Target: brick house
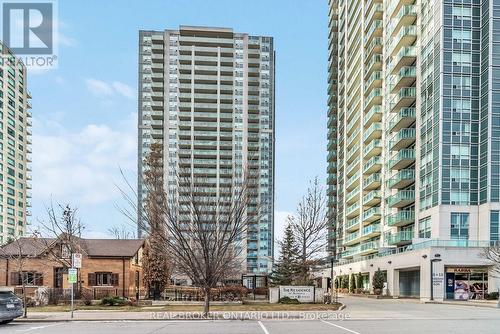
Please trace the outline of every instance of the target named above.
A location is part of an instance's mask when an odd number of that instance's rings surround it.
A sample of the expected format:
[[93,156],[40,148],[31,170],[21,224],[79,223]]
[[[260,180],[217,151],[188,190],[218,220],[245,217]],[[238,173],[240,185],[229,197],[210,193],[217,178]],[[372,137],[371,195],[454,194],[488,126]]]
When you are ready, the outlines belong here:
[[[137,292],[142,296],[144,292],[141,263],[144,240],[136,239],[90,239],[78,238],[76,242],[79,250],[82,254],[82,268],[78,270],[78,282],[76,286],[79,291],[91,293],[95,300],[110,295],[136,297]],[[31,290],[41,287],[64,290],[70,288],[67,277],[67,266],[64,262],[70,263],[71,255],[62,239],[56,239],[23,237],[18,240],[5,245],[0,248],[0,286],[10,286],[18,289],[22,286],[21,269],[26,279],[27,285]],[[22,267],[18,264],[21,257],[24,262]]]

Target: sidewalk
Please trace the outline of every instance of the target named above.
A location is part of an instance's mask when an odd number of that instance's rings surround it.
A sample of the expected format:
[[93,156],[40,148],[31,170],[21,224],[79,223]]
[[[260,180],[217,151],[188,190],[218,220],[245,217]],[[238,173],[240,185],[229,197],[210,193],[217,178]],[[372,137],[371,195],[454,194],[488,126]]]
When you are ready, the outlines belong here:
[[179,312],[153,311],[123,311],[79,310],[74,312],[74,316],[72,320],[70,312],[28,312],[28,318],[17,318],[15,322],[55,322],[78,321],[154,321],[177,320],[249,320],[272,319],[313,319],[338,320],[346,315],[341,311],[328,310],[322,311],[218,311],[210,312],[209,317],[203,317],[202,312]]
[[465,306],[482,307],[493,308],[497,308],[498,302],[497,300],[470,300],[466,301],[452,300],[445,300],[443,301],[427,301],[423,303],[428,304],[443,304],[456,305]]

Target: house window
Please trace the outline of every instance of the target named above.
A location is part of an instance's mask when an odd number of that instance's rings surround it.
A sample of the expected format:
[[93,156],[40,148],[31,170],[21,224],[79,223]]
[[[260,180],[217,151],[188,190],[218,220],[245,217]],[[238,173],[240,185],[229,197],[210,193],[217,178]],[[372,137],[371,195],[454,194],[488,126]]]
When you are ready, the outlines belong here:
[[11,275],[11,285],[15,285],[19,286],[23,285],[23,281],[24,281],[24,285],[31,286],[42,286],[43,284],[43,277],[42,273],[38,273],[33,271],[24,271],[22,272],[12,272]]
[[95,273],[89,273],[88,276],[88,285],[91,286],[118,286],[119,284],[119,274],[112,273],[108,272],[99,272]]
[[469,238],[469,213],[451,213],[451,239],[466,240]]

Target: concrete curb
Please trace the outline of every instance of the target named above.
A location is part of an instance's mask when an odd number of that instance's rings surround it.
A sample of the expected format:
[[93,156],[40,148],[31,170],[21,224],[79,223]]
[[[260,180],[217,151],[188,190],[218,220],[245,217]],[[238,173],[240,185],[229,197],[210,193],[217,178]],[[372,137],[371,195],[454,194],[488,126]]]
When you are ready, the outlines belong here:
[[489,303],[471,303],[466,301],[460,302],[449,302],[429,301],[424,301],[423,304],[433,304],[448,305],[463,306],[470,307],[489,308],[498,308],[497,304]]
[[167,312],[160,312],[160,315],[153,316],[146,318],[131,318],[127,316],[127,312],[123,312],[123,318],[90,318],[80,318],[75,313],[75,318],[71,319],[69,313],[63,317],[60,316],[52,318],[50,316],[37,318],[18,318],[14,320],[17,323],[43,323],[66,322],[123,322],[132,321],[136,322],[145,321],[212,321],[216,320],[221,321],[226,320],[255,321],[267,319],[289,319],[293,320],[308,319],[312,317],[322,318],[328,315],[333,315],[338,314],[346,308],[346,305],[341,303],[338,310],[296,311],[243,311],[239,314],[229,311],[225,312],[219,311],[221,313],[212,314],[206,318],[202,317],[200,313],[179,314],[175,313],[171,314]]

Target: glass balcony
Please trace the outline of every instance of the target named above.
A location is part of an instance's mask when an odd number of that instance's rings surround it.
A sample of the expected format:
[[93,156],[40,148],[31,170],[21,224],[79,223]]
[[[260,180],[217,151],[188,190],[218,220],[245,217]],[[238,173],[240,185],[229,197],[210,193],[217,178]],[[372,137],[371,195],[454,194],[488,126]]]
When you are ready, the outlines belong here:
[[353,218],[359,216],[359,201],[358,203],[354,203],[354,204],[347,207],[346,214],[347,218]]
[[413,85],[416,80],[416,67],[414,66],[405,66],[400,69],[398,74],[395,78],[395,83],[392,89],[392,93],[398,90],[402,87],[408,87]]
[[416,138],[416,129],[414,128],[403,128],[393,136],[390,142],[390,148],[391,150],[396,151],[406,148],[414,143]]
[[371,253],[377,252],[379,247],[379,242],[377,241],[371,241],[366,243],[360,244],[359,253],[362,255],[370,254]]
[[[382,68],[382,55],[378,52],[366,59],[370,59],[368,63],[365,68],[365,77],[367,77],[371,75],[374,71],[380,71]],[[380,45],[380,50],[382,47],[380,43]],[[377,50],[379,48],[377,48],[373,50]]]
[[406,25],[410,25],[416,20],[417,14],[417,7],[412,4],[408,4],[410,5],[405,5],[401,6],[401,7],[395,16],[395,18],[398,22],[398,24]]
[[365,21],[367,25],[368,25],[375,19],[381,20],[383,15],[383,4],[381,3],[376,3],[371,7],[370,12],[369,12]]
[[387,198],[387,202],[389,206],[389,207],[398,208],[402,207],[407,206],[415,202],[415,191],[413,190],[401,190],[396,193],[396,194],[391,196]]
[[382,110],[382,106],[378,105],[374,105],[368,112],[364,117],[364,126],[370,125],[371,123],[376,122],[380,122],[382,119],[382,114],[383,114]]
[[383,20],[373,20],[371,24],[369,26],[368,24],[368,29],[365,36],[365,44],[369,44],[372,40],[373,38],[378,37],[382,37],[383,25]]
[[372,206],[380,203],[381,201],[381,192],[378,190],[373,190],[364,195],[363,198],[363,205],[368,206]]
[[351,245],[356,243],[360,241],[356,240],[358,239],[360,235],[359,231],[356,232],[352,233],[351,233],[347,235],[344,239],[343,244],[345,246]]
[[407,128],[409,127],[415,122],[416,118],[416,113],[415,108],[411,107],[406,107],[408,108],[402,108],[390,121],[390,127],[391,131],[395,132],[398,131],[403,128]]
[[400,69],[404,66],[409,66],[414,64],[416,60],[417,52],[417,50],[415,46],[409,46],[401,48],[395,57],[394,61],[390,64],[389,68],[392,67],[392,71],[389,71],[393,74],[398,74]]
[[376,87],[376,88],[380,88],[382,85],[382,72],[380,71],[376,71],[372,73],[368,79],[365,85],[365,89],[367,92]]
[[365,147],[363,151],[364,157],[366,159],[371,158],[371,157],[376,155],[380,155],[382,151],[382,141],[379,139],[374,139],[366,146]]
[[359,156],[359,150],[360,146],[359,144],[355,144],[347,153],[347,163],[351,163],[353,160]]
[[372,174],[372,173],[380,171],[380,170],[382,166],[382,162],[380,156],[374,156],[365,163],[363,170],[363,174]]
[[393,234],[389,234],[387,242],[390,245],[398,245],[411,243],[414,234],[413,230],[404,230],[406,231],[401,231]]
[[347,220],[346,225],[345,227],[346,231],[353,231],[359,229],[359,217],[355,217],[355,218]]
[[382,101],[382,89],[378,88],[374,89],[373,89],[369,95],[367,97],[365,101],[365,105],[364,109],[367,110],[371,108],[375,105],[381,105]]
[[375,122],[367,129],[366,130],[363,136],[363,139],[364,143],[365,143],[372,140],[376,138],[381,138],[382,132],[382,123],[380,122]]
[[362,228],[361,233],[361,240],[374,237],[375,236],[380,235],[381,230],[380,228],[380,224],[378,223],[374,224],[371,224]]
[[360,167],[360,159],[358,158],[356,158],[354,162],[349,165],[348,166],[346,175],[348,176],[346,177],[350,177],[354,175],[354,173],[358,171]]
[[391,169],[396,170],[400,170],[405,168],[409,166],[415,162],[415,150],[413,149],[403,149],[394,155],[391,159],[389,163]]
[[355,187],[359,185],[360,180],[359,176],[360,176],[359,170],[357,173],[350,178],[349,178],[347,182],[346,189],[349,191]]
[[363,222],[363,223],[372,222],[380,219],[381,217],[381,212],[380,207],[373,207],[369,209],[364,211],[362,216]]
[[393,99],[390,105],[391,107],[391,112],[398,112],[401,108],[408,107],[412,106],[415,103],[416,99],[416,87],[402,87]]
[[380,173],[375,173],[373,174],[372,174],[366,178],[363,179],[363,189],[366,190],[371,190],[379,188],[381,184],[381,178]]
[[359,200],[360,191],[359,187],[356,187],[356,188],[350,191],[346,197],[347,199],[346,203],[349,204],[351,204]]
[[415,214],[414,210],[403,210],[391,215],[390,215],[386,217],[388,227],[389,226],[403,226],[411,224],[415,222]]
[[349,248],[341,254],[341,257],[344,258],[349,259],[347,258],[352,258],[354,255],[359,253],[359,246],[354,246],[356,247],[351,247]]
[[411,184],[415,182],[415,170],[413,169],[403,169],[397,172],[397,174],[390,178],[388,183],[390,188],[395,189],[399,189],[404,188]]
[[393,39],[391,46],[392,50],[391,54],[396,55],[402,47],[408,46],[412,46],[415,42],[417,37],[417,27],[413,25],[409,26],[404,26],[400,28],[397,34]]

